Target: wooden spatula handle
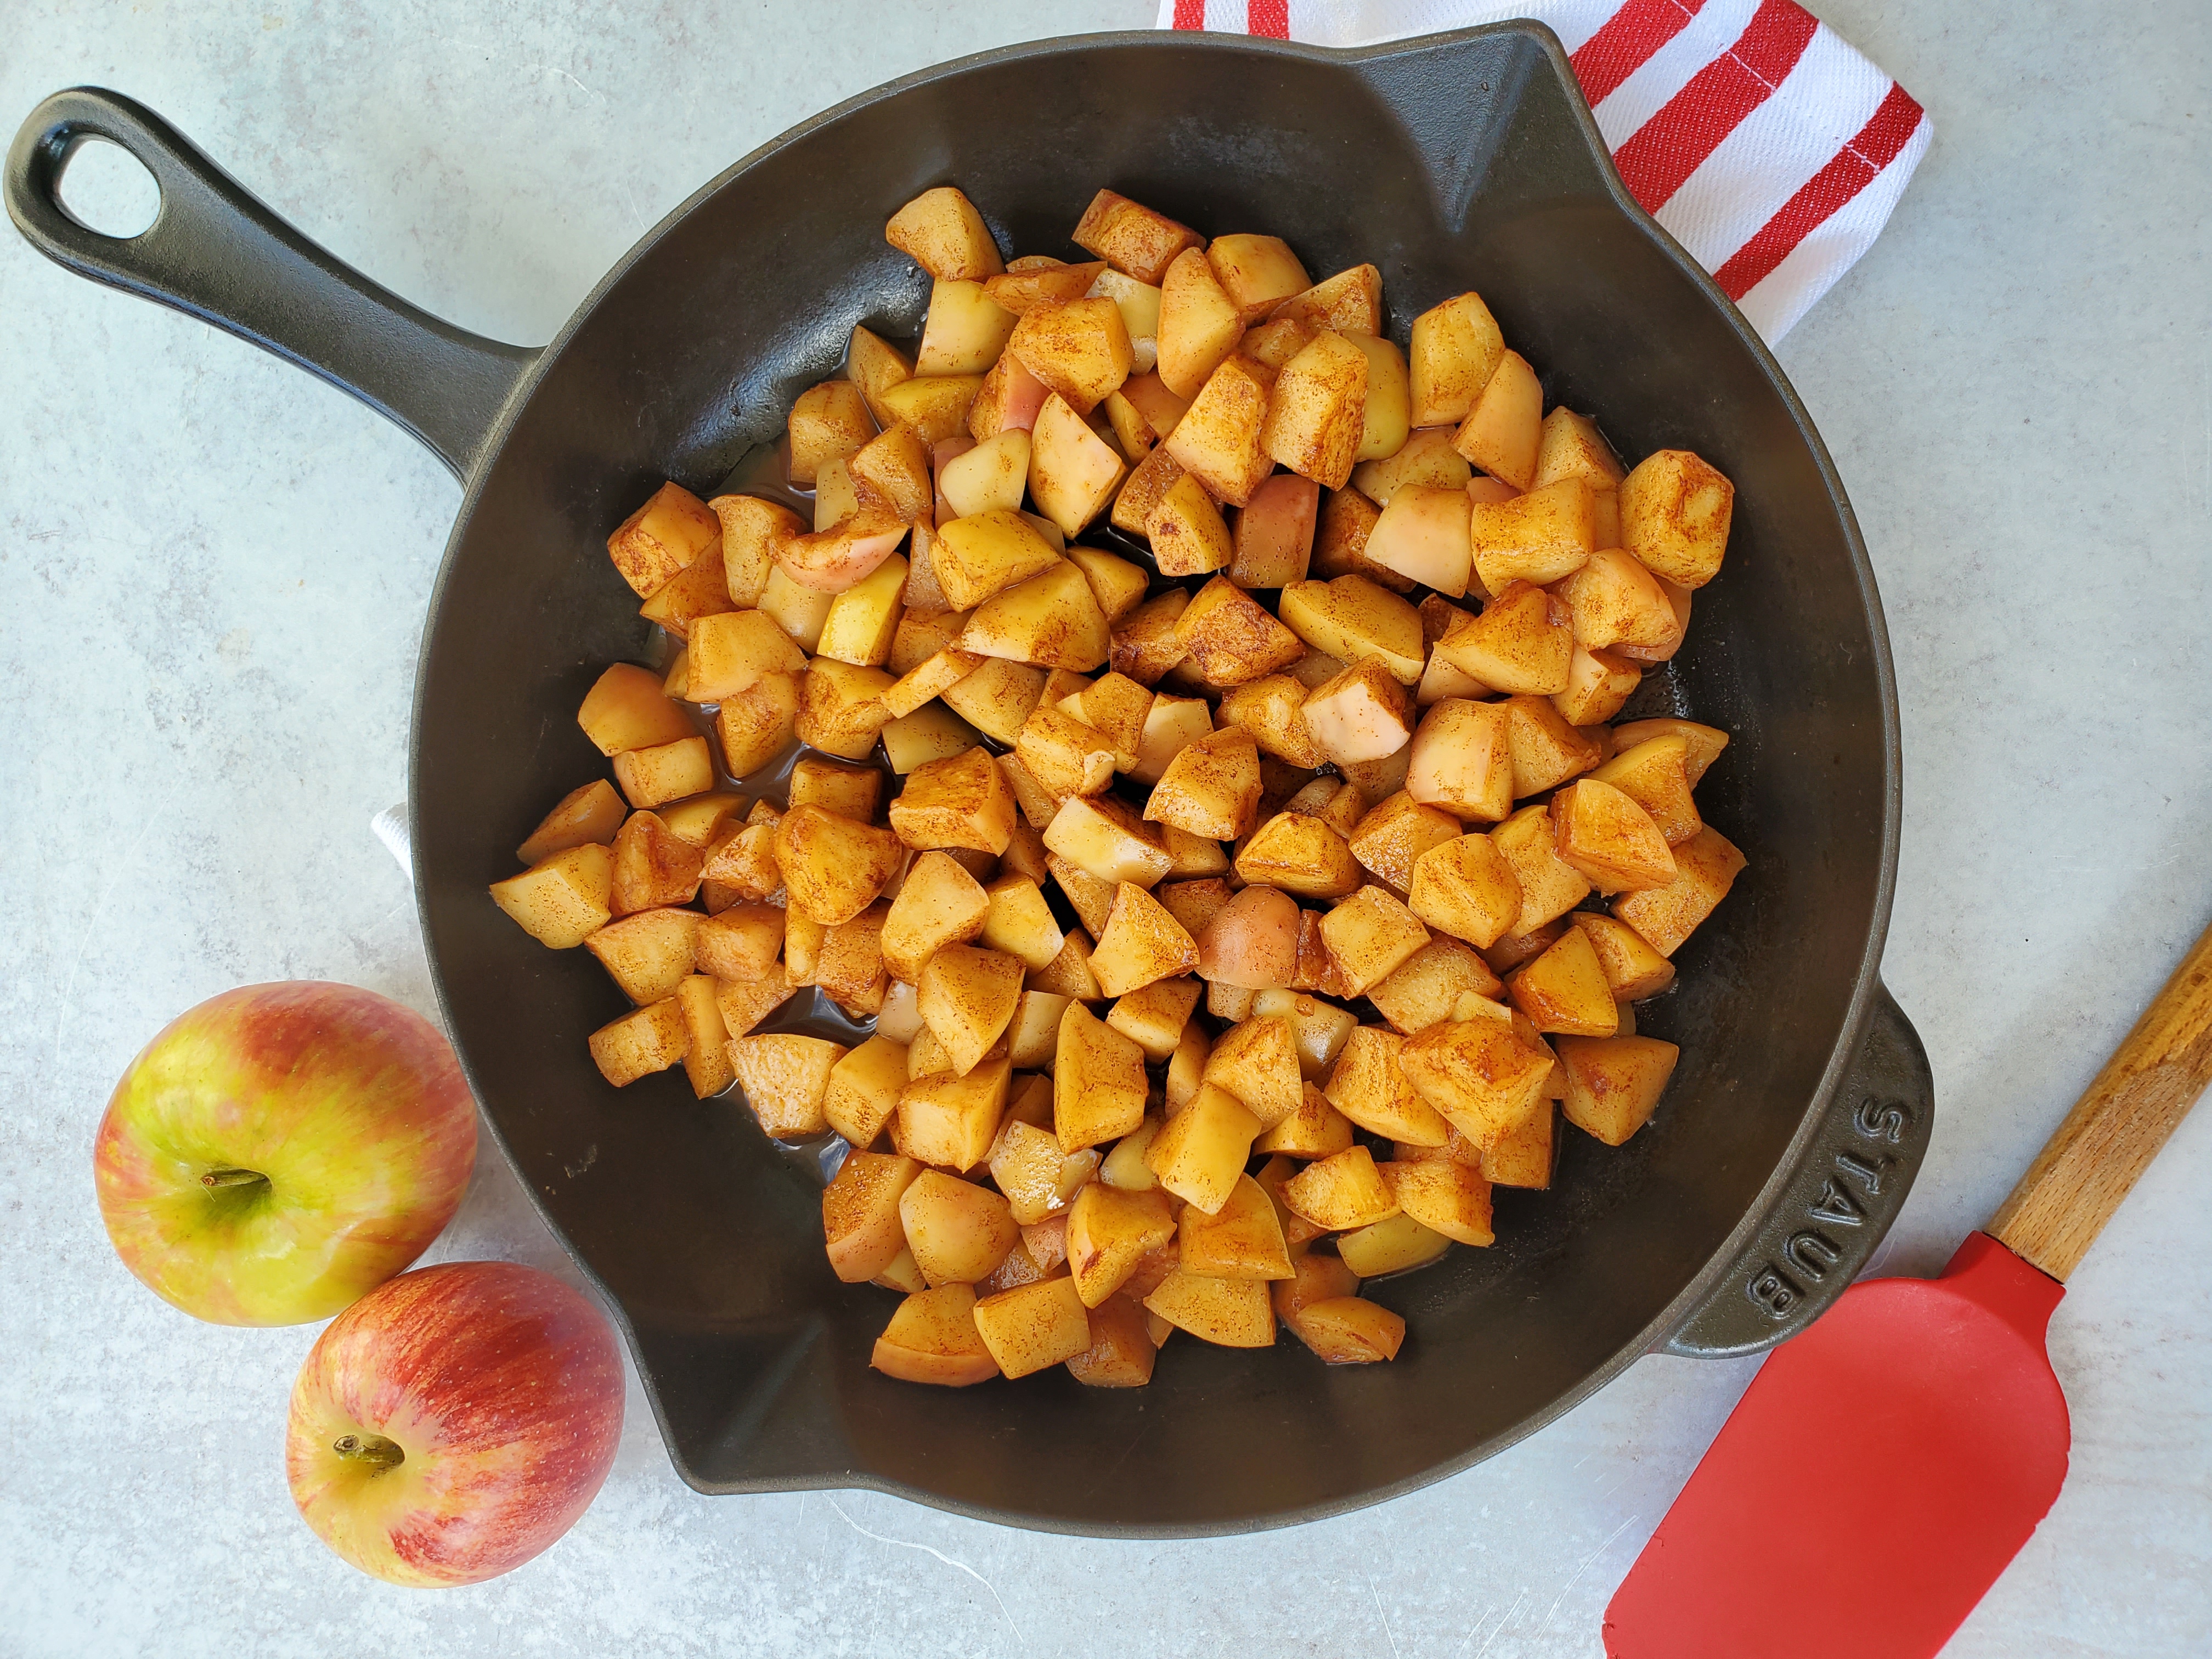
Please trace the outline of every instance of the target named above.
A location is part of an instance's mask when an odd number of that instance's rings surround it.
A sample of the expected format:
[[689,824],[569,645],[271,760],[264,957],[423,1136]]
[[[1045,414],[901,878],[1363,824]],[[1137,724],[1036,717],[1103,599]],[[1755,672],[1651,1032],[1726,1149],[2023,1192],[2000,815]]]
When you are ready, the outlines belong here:
[[2207,929],[1984,1230],[2024,1259],[2063,1282],[2212,1079],[2212,929]]

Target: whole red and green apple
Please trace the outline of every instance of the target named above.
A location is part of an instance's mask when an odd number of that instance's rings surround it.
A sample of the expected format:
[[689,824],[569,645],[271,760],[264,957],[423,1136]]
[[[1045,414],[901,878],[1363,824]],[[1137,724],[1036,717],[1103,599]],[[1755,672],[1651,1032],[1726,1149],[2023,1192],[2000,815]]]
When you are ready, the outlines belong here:
[[212,998],[173,1020],[137,1056],[115,1090],[95,1136],[94,1173],[101,1213],[112,1242],[130,1271],[173,1304],[204,1320],[236,1325],[283,1325],[325,1319],[410,1265],[448,1223],[466,1192],[477,1140],[473,1103],[450,1044],[432,1024],[400,1004],[363,988],[325,982],[296,981],[242,988]]
[[368,1573],[402,1585],[434,1586],[479,1583],[526,1563],[563,1534],[594,1498],[612,1464],[623,1418],[623,1376],[615,1336],[604,1316],[582,1295],[551,1275],[515,1263],[486,1261],[436,1265],[397,1277],[356,1301],[319,1336],[292,1392],[286,1447],[287,1475],[294,1498],[307,1523],[341,1557]]

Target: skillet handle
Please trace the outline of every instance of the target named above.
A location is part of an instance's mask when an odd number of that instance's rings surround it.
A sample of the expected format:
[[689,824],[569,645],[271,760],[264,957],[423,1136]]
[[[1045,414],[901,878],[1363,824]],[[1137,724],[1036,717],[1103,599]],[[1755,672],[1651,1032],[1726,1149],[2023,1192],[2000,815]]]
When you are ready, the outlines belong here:
[[[131,99],[103,89],[81,87],[46,98],[21,126],[7,154],[3,185],[9,216],[38,250],[75,273],[173,307],[262,346],[363,400],[422,441],[460,478],[468,477],[496,419],[538,353],[477,337],[428,314],[363,276],[273,214],[158,115]],[[147,167],[161,190],[160,207],[152,225],[133,239],[110,238],[82,225],[62,206],[58,187],[72,149],[94,137],[114,143]]]
[[1911,1024],[1885,988],[1878,985],[1864,1031],[1820,1122],[1767,1206],[1759,1231],[1664,1347],[1672,1354],[1717,1357],[1761,1352],[1798,1334],[1830,1307],[1863,1270],[1904,1203],[1927,1149],[1933,1115],[1933,1079],[1923,1047]]

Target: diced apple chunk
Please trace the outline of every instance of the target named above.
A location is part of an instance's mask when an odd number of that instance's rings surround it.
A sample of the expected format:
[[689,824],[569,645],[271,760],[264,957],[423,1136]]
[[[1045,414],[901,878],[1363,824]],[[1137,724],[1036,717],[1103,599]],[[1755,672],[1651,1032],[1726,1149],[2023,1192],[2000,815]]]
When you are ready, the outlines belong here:
[[1142,887],[1127,881],[1120,883],[1104,927],[1091,956],[1091,969],[1104,994],[1115,998],[1154,981],[1194,970],[1200,963],[1196,944],[1171,915]]
[[1469,495],[1472,471],[1468,462],[1451,447],[1449,428],[1419,428],[1410,432],[1401,447],[1385,458],[1361,462],[1354,470],[1352,487],[1379,507],[1387,507],[1399,490],[1410,485],[1449,489]]
[[1522,491],[1532,488],[1540,434],[1542,393],[1535,372],[1517,352],[1504,351],[1492,373],[1455,432],[1453,447],[1474,465]]
[[1507,719],[1503,705],[1448,698],[1431,706],[1414,732],[1405,789],[1416,802],[1437,806],[1466,821],[1496,822],[1511,811],[1510,752],[1506,736]]
[[1470,569],[1469,503],[1464,489],[1407,483],[1395,491],[1368,537],[1363,551],[1366,560],[1455,598],[1467,592]]
[[1145,520],[1143,530],[1162,576],[1175,577],[1207,574],[1230,565],[1235,554],[1231,532],[1219,510],[1194,475],[1185,472],[1161,494]]
[[1090,203],[1070,238],[1075,244],[1141,283],[1158,284],[1171,263],[1185,250],[1202,248],[1206,239],[1194,230],[1118,193],[1102,188]]
[[1665,886],[1625,893],[1614,904],[1614,913],[1664,956],[1671,957],[1690,934],[1718,905],[1745,865],[1744,854],[1710,824],[1673,851],[1676,878]]
[[909,1158],[857,1151],[848,1155],[838,1173],[823,1191],[822,1205],[827,1252],[834,1272],[846,1283],[863,1283],[878,1277],[907,1245],[899,1214],[899,1199],[922,1171],[922,1166]]
[[733,1037],[727,1046],[738,1085],[765,1133],[780,1139],[804,1139],[823,1133],[829,1127],[822,1109],[831,1071],[847,1052],[842,1046],[825,1039],[787,1033]]
[[1620,1020],[1613,994],[1588,934],[1571,926],[1540,955],[1517,969],[1506,981],[1506,989],[1514,1004],[1540,1033],[1610,1037],[1618,1030]]
[[1307,694],[1301,710],[1315,746],[1327,760],[1341,767],[1392,756],[1407,744],[1413,736],[1411,699],[1382,657],[1367,656]]
[[1035,307],[1018,319],[1006,343],[1008,350],[1040,381],[1081,416],[1085,416],[1128,378],[1132,362],[1132,347],[1121,310],[1112,299],[1103,298],[1083,298]]
[[617,663],[604,671],[578,709],[578,725],[602,754],[611,757],[633,750],[669,743],[693,735],[694,729],[686,711],[665,695],[659,675],[631,664]]
[[720,518],[696,495],[672,482],[666,482],[610,535],[606,547],[617,570],[641,597],[649,597],[719,544],[721,531]]
[[615,857],[610,848],[592,842],[552,854],[523,873],[491,884],[490,894],[501,908],[539,942],[555,949],[568,949],[580,944],[609,921]]
[[1195,392],[1189,407],[1162,446],[1179,466],[1196,476],[1215,498],[1243,507],[1274,466],[1261,442],[1269,389],[1244,361],[1231,356],[1216,368]]
[[1413,425],[1431,427],[1463,421],[1489,382],[1504,353],[1502,334],[1488,309],[1478,295],[1468,291],[1441,303],[1414,319],[1408,353]]
[[975,1316],[976,1300],[973,1285],[959,1282],[921,1291],[906,1297],[872,1348],[871,1367],[901,1380],[952,1387],[967,1386],[1000,1376],[1000,1368],[977,1328]]
[[943,185],[925,191],[902,207],[885,225],[885,240],[918,262],[933,277],[945,281],[984,281],[1004,270],[1001,256],[979,212],[967,197],[955,186]]
[[1725,551],[1732,515],[1734,487],[1728,478],[1690,451],[1661,450],[1644,459],[1618,487],[1622,546],[1655,573],[1691,590],[1704,585],[1718,574]]
[[1622,1145],[1649,1121],[1670,1078],[1680,1053],[1676,1045],[1649,1037],[1630,1036],[1594,1038],[1562,1037],[1559,1045],[1559,1062],[1565,1075],[1566,1091],[1562,1108],[1568,1120],[1609,1146]]
[[1225,688],[1242,685],[1285,667],[1304,653],[1305,646],[1294,633],[1224,577],[1216,576],[1193,598],[1175,622],[1175,633],[1206,684]]
[[1261,448],[1277,463],[1331,489],[1346,486],[1364,433],[1364,415],[1368,379],[1368,356],[1339,333],[1322,332],[1284,365],[1268,397],[1261,436]]

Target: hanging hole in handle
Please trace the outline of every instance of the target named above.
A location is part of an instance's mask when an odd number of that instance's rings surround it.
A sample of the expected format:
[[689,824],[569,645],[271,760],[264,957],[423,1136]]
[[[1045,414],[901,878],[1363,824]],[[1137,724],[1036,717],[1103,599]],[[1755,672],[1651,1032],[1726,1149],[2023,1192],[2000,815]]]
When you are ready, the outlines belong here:
[[70,145],[54,186],[59,204],[70,219],[94,234],[126,241],[143,234],[157,219],[161,203],[160,186],[151,173],[131,152],[107,140],[87,135]]

